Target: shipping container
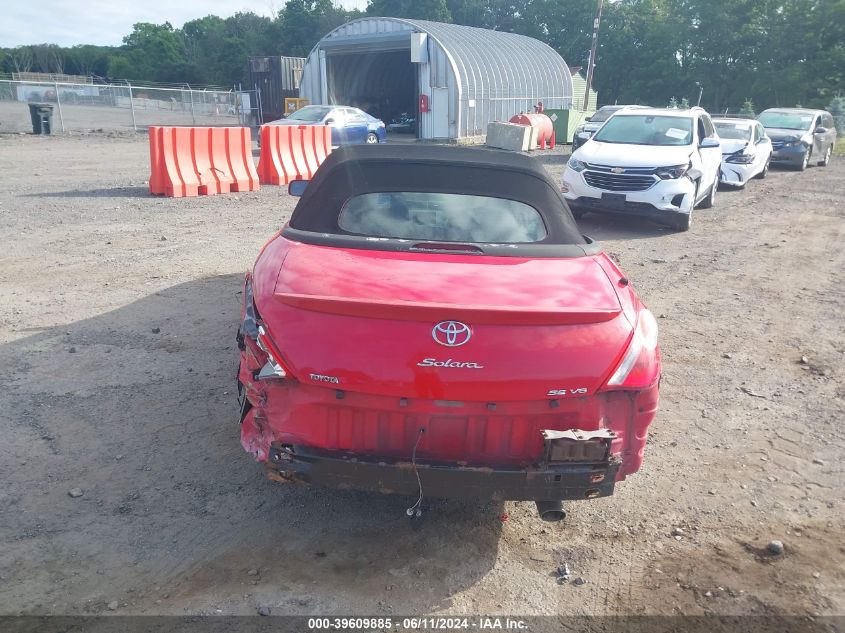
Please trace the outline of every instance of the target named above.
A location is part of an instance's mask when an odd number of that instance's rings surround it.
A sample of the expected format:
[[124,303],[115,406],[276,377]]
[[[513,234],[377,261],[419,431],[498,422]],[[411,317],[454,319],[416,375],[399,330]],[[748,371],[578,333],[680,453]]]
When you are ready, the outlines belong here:
[[299,98],[299,92],[305,58],[273,56],[249,57],[250,81],[249,88],[257,92],[257,102],[254,106],[258,109],[259,123],[265,123],[282,118],[285,112],[285,98]]

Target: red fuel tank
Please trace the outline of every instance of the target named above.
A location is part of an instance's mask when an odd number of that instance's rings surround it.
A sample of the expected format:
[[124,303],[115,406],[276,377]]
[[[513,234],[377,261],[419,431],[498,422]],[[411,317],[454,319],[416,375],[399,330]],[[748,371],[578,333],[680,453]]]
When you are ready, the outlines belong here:
[[547,115],[540,113],[521,113],[512,117],[509,121],[510,123],[534,127],[537,129],[537,138],[539,149],[553,149],[555,145],[555,134],[552,121]]

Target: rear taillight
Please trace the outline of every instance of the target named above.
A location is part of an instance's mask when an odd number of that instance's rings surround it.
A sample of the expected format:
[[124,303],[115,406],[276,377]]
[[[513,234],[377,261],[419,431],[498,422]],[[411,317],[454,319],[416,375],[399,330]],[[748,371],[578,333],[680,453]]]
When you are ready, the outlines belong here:
[[244,291],[243,319],[238,334],[238,340],[239,348],[247,355],[249,368],[254,371],[254,375],[256,379],[279,378],[283,379],[290,377],[291,373],[285,364],[281,352],[267,331],[266,327],[260,320],[259,314],[255,308],[251,276],[248,274],[245,280]]
[[289,376],[290,372],[284,364],[281,353],[267,332],[264,325],[258,325],[258,335],[256,341],[258,346],[267,356],[267,362],[257,377],[261,379],[273,377],[280,378],[285,378]]
[[651,386],[659,379],[660,369],[660,361],[659,350],[657,346],[658,328],[657,323],[652,313],[644,308],[640,310],[636,328],[628,348],[620,363],[606,384],[606,389],[641,389]]

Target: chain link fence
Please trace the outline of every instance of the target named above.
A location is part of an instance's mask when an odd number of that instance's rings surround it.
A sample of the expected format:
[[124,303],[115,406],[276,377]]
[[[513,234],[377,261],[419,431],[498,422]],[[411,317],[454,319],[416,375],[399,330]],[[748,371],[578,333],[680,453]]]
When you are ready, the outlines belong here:
[[52,133],[118,130],[145,130],[150,126],[255,126],[258,116],[256,100],[252,91],[163,87],[129,84],[106,84],[8,80],[0,80],[0,133],[15,133],[32,132],[29,103],[45,103],[53,106]]

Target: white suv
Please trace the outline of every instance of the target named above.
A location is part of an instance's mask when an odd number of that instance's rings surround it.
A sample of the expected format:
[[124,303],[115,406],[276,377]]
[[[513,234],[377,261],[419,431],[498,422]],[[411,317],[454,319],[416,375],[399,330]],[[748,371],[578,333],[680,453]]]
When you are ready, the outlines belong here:
[[687,110],[667,109],[623,109],[614,114],[594,136],[572,154],[563,176],[562,192],[577,218],[587,212],[633,215],[651,218],[668,224],[681,231],[689,230],[693,208],[700,206],[706,208],[713,206],[718,185],[721,160],[720,140],[708,114],[701,107]]

